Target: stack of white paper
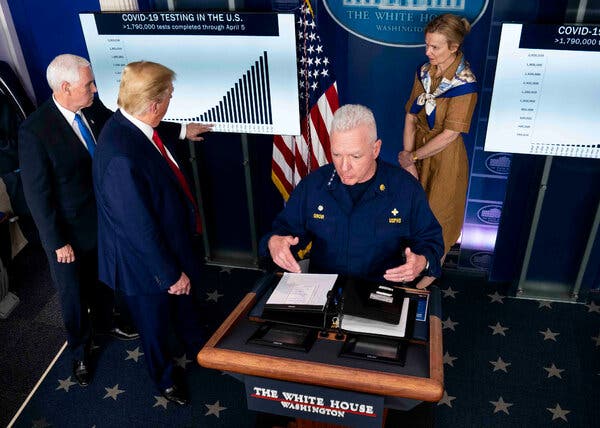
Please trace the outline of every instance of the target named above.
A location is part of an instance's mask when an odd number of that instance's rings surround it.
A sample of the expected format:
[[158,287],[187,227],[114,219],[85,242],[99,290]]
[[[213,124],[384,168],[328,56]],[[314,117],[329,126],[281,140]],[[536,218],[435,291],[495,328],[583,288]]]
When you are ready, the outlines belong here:
[[343,315],[341,323],[341,329],[346,332],[368,334],[395,337],[401,338],[405,337],[408,312],[410,299],[406,296],[403,301],[400,320],[398,324],[394,324],[348,315]]

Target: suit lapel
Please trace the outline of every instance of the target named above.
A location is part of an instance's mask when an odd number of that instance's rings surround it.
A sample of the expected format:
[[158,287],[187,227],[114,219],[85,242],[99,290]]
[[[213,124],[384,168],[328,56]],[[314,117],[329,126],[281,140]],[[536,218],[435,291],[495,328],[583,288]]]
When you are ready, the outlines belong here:
[[56,106],[53,100],[49,99],[48,104],[50,114],[54,116],[54,124],[55,122],[57,132],[53,135],[57,135],[56,141],[62,141],[69,146],[71,152],[79,157],[85,157],[91,159],[89,153],[71,126]]
[[122,124],[126,126],[136,133],[139,142],[138,149],[140,153],[151,165],[146,165],[150,168],[154,168],[155,164],[161,175],[167,177],[183,196],[186,201],[189,201],[175,174],[168,164],[166,160],[153,144],[148,139],[144,133],[136,126],[121,114],[120,110],[117,110],[114,115],[116,119]]
[[88,123],[88,124],[95,139],[97,141],[101,130],[90,112],[86,110],[82,111],[83,115]]

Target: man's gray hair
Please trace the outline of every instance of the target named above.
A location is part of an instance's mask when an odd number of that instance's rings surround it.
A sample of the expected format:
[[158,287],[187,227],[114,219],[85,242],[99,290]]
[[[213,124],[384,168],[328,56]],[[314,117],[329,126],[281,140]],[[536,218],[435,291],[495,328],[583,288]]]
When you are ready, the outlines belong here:
[[346,132],[362,126],[367,126],[370,130],[370,142],[375,142],[377,139],[377,130],[374,116],[371,110],[363,105],[353,104],[347,104],[342,106],[335,112],[331,126],[331,133],[338,132]]
[[54,58],[47,67],[46,76],[48,83],[53,92],[57,92],[60,88],[61,83],[65,81],[74,84],[78,82],[80,78],[79,69],[83,67],[90,67],[90,62],[84,58],[73,54],[61,54]]

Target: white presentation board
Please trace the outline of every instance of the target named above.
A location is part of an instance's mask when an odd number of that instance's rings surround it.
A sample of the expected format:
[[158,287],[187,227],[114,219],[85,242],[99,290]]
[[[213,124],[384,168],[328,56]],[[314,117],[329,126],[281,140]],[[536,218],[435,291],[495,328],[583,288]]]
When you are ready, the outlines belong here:
[[113,13],[80,14],[80,19],[100,98],[107,107],[115,110],[122,68],[129,62],[145,60],[161,63],[176,72],[175,90],[165,121],[215,123],[214,131],[242,133],[296,135],[300,134],[300,127],[294,14],[219,12],[128,12]]
[[537,25],[504,23],[502,29],[485,143],[485,151],[592,158],[600,158],[600,25]]

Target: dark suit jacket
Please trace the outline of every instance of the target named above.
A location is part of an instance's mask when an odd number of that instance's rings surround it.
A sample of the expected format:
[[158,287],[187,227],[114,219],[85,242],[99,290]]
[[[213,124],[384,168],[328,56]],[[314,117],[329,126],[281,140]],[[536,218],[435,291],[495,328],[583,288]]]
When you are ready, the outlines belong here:
[[[186,273],[194,283],[199,277],[198,258],[193,249],[193,236],[195,228],[193,205],[185,195],[176,177],[160,153],[137,127],[117,111],[107,123],[100,136],[93,163],[94,186],[98,208],[98,227],[99,279],[113,288],[118,288],[128,295],[163,293],[178,280],[182,272]],[[171,153],[176,153],[173,143],[175,135],[159,131],[159,135]]]
[[[52,99],[48,99],[21,124],[19,131],[19,157],[24,193],[38,229],[43,246],[50,252],[70,243],[76,250],[90,250],[96,246],[97,231],[96,208],[93,190],[90,155],[71,127],[59,111]],[[88,122],[96,139],[105,122],[113,114],[96,98],[92,105],[82,111]]]

